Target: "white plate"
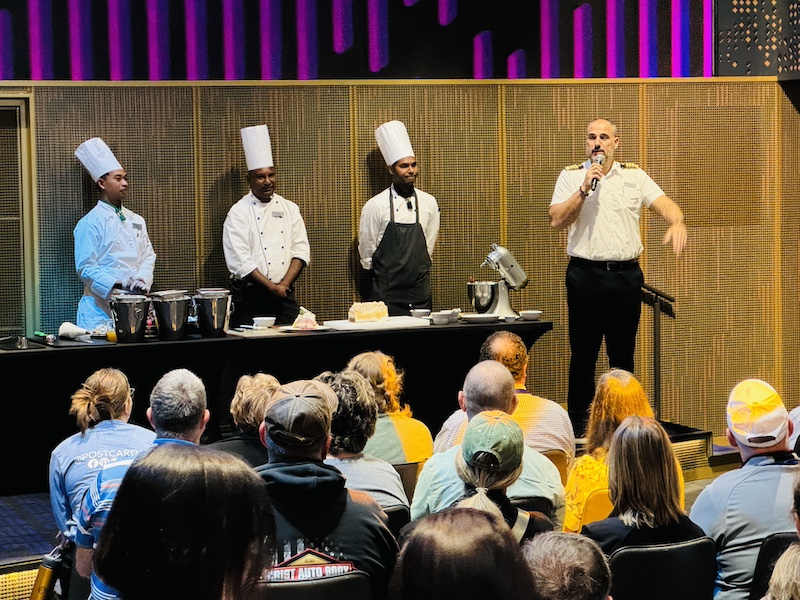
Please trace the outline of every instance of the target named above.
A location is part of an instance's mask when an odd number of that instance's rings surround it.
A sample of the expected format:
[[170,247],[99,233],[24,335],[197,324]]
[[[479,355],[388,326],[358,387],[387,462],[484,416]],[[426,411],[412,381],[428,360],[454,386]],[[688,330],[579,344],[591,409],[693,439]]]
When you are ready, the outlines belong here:
[[297,328],[289,325],[285,325],[287,326],[282,326],[278,328],[280,331],[287,332],[308,332],[323,331],[332,329],[331,327],[322,325],[312,329]]
[[478,323],[497,322],[499,319],[498,315],[493,314],[471,313],[464,314],[460,314],[460,318],[469,323]]

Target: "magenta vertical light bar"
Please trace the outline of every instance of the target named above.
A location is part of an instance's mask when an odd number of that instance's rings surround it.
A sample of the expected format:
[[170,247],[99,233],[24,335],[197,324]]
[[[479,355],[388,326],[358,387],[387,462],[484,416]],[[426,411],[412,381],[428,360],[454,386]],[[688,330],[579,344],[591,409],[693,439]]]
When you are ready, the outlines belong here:
[[298,80],[311,80],[317,78],[318,66],[318,52],[316,0],[296,0],[297,20],[297,30]]
[[168,0],[147,0],[146,9],[148,40],[148,67],[149,79],[154,81],[169,79],[170,50],[169,45],[169,13]]
[[207,27],[207,13],[206,0],[185,0],[184,11],[185,18],[186,66],[187,80],[204,80],[208,78],[208,50]]
[[333,49],[337,54],[341,54],[351,47],[353,43],[353,13],[352,0],[333,0],[332,5],[333,35]]
[[484,79],[491,78],[493,74],[492,64],[493,60],[492,45],[492,36],[490,31],[486,30],[479,33],[473,39],[473,75],[474,79]]
[[243,80],[245,76],[244,41],[244,21],[242,0],[223,0],[222,4],[223,20],[223,63],[224,79],[229,80]]
[[689,11],[688,0],[672,0],[671,5],[671,73],[672,77],[689,77]]
[[282,73],[282,21],[281,0],[261,0],[260,8],[261,68],[261,76],[263,80],[272,80],[281,79]]
[[442,26],[446,26],[453,22],[456,18],[458,13],[458,5],[457,0],[438,0],[438,23]]
[[587,78],[592,76],[592,7],[588,4],[584,4],[575,9],[573,16],[574,72],[574,78]]
[[68,0],[67,8],[68,18],[70,67],[71,79],[75,81],[89,80],[93,79],[92,58],[92,43],[91,6],[88,0]]
[[540,7],[540,38],[541,60],[541,75],[542,79],[556,78],[560,75],[558,46],[560,42],[559,29],[559,5],[558,0],[541,0]]
[[10,12],[5,8],[0,11],[0,79],[5,80],[10,80],[14,79],[13,59],[12,16]]
[[644,78],[657,76],[658,67],[657,44],[657,19],[656,0],[639,0],[639,76]]
[[377,72],[384,68],[388,63],[388,48],[389,44],[388,21],[388,13],[387,0],[368,0],[367,7],[368,49],[368,58],[369,68],[371,72]]
[[510,54],[507,59],[507,75],[508,79],[519,79],[527,77],[527,72],[526,51],[519,49]]
[[32,80],[38,80],[53,79],[52,21],[50,0],[29,0],[28,5],[30,74]]
[[130,5],[129,0],[108,0],[109,73],[109,78],[116,81],[132,79],[132,47]]
[[625,0],[607,0],[606,5],[606,73],[608,78],[618,78],[625,77],[625,21],[624,16]]
[[715,54],[714,12],[714,0],[704,0],[703,5],[703,73],[704,77],[712,77],[714,73],[714,68],[716,59]]

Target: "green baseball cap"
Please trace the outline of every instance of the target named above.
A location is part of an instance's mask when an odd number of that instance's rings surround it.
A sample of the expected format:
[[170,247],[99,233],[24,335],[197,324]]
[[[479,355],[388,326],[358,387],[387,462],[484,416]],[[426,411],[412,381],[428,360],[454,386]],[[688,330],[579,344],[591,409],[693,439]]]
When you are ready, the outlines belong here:
[[462,455],[467,465],[475,468],[502,471],[508,471],[516,469],[522,462],[524,447],[524,437],[521,427],[505,412],[493,410],[480,412],[470,420],[467,426],[461,442]]

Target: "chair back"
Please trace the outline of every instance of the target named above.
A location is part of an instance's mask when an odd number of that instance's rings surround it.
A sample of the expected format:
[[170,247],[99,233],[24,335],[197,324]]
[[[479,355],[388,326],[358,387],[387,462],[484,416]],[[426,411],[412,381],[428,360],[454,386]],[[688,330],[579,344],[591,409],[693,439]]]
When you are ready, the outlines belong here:
[[645,597],[649,600],[709,600],[713,598],[715,581],[717,570],[715,545],[710,537],[705,536],[684,542],[644,546],[630,546],[621,548],[613,552],[609,558],[609,564],[611,572],[611,588],[610,595],[616,600],[639,600]]
[[349,600],[371,600],[372,594],[369,576],[365,571],[355,570],[350,572],[316,579],[309,579],[293,581],[273,581],[257,583],[252,594],[248,596],[248,600],[328,600],[336,598],[341,598]]
[[568,455],[563,450],[557,449],[553,449],[540,452],[545,456],[558,468],[561,479],[562,485],[566,485],[568,472],[568,462],[569,464]]
[[776,562],[791,543],[798,541],[798,536],[796,532],[783,532],[770,534],[763,540],[757,557],[749,598],[759,600],[765,596],[768,589],[770,578]]
[[383,508],[388,517],[388,526],[393,535],[398,538],[400,530],[404,526],[410,522],[410,512],[409,508],[403,505],[391,506],[393,507]]
[[396,464],[392,465],[399,474],[401,478],[402,484],[409,502],[413,500],[413,495],[418,477],[424,465],[425,461]]
[[608,488],[603,488],[592,491],[587,498],[585,502],[584,509],[579,526],[577,531],[580,532],[584,525],[605,519],[610,515],[613,509],[613,504],[610,498]]

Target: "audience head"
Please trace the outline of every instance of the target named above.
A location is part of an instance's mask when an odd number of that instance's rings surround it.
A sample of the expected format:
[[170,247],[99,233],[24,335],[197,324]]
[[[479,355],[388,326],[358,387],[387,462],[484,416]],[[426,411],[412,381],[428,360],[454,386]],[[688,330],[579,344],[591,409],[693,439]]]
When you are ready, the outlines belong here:
[[491,334],[483,343],[480,349],[479,361],[492,360],[502,363],[511,373],[516,382],[524,382],[526,377],[529,357],[526,345],[520,336],[508,330],[499,330]]
[[299,458],[315,460],[322,460],[326,457],[330,443],[332,414],[337,409],[338,401],[335,393],[327,384],[312,380],[299,380],[281,386],[275,391],[267,407],[264,420],[260,427],[260,436],[267,450],[269,462],[279,462],[288,458]]
[[250,434],[257,434],[265,413],[266,407],[273,393],[280,385],[279,381],[273,375],[262,373],[257,373],[253,375],[242,375],[239,379],[229,409],[234,422],[243,433]]
[[330,386],[337,396],[338,404],[332,416],[330,455],[337,456],[344,453],[357,454],[361,453],[370,437],[374,434],[377,420],[378,408],[370,385],[362,375],[356,371],[343,371],[338,373],[323,372],[316,379]]
[[457,598],[461,600],[518,600],[529,597],[533,578],[521,551],[508,526],[500,517],[483,511],[467,508],[452,508],[423,517],[410,532],[403,545],[391,580],[389,596],[390,600],[438,600],[442,598]]
[[460,502],[457,506],[484,510],[502,517],[500,509],[487,495],[492,490],[505,491],[521,475],[524,446],[524,436],[521,428],[507,413],[500,411],[485,411],[478,414],[469,421],[464,433],[461,444],[461,451],[456,458],[456,470],[472,494]]
[[627,417],[633,415],[653,417],[653,412],[644,389],[632,373],[619,369],[612,369],[604,374],[599,378],[594,397],[589,410],[589,415],[586,435],[587,439],[587,452],[591,454],[598,450],[607,450],[613,435],[620,423]]
[[639,527],[644,526],[653,528],[677,522],[683,513],[680,506],[680,483],[677,460],[669,437],[658,421],[651,417],[630,416],[623,421],[614,434],[608,454],[609,478],[609,494],[615,508],[614,512],[626,525]]
[[537,600],[607,600],[610,588],[610,571],[607,559],[597,543],[586,536],[562,532],[543,532],[523,547],[523,553],[533,573],[533,597]]
[[793,426],[781,397],[771,385],[759,379],[746,379],[736,385],[730,393],[727,405],[727,429],[726,434],[729,442],[738,448],[744,459],[752,455],[783,450],[788,450],[788,438],[793,430]]
[[147,416],[156,431],[157,437],[182,439],[198,443],[210,417],[207,407],[206,389],[202,381],[197,375],[186,369],[176,369],[166,373],[155,385],[150,396],[150,406],[147,411]]
[[116,495],[94,555],[95,568],[103,580],[117,589],[125,600],[172,600],[176,598],[191,598],[197,600],[234,600],[246,596],[248,589],[270,565],[274,550],[275,526],[265,485],[255,471],[234,455],[197,445],[168,443],[157,446],[133,463],[125,475]]
[[69,414],[75,416],[77,425],[83,432],[102,421],[114,419],[125,421],[129,419],[132,409],[133,388],[129,386],[128,377],[121,371],[114,368],[101,368],[90,375],[77,391],[72,396]]
[[796,600],[800,599],[800,543],[796,542],[790,545],[777,560],[771,575],[768,588],[768,592],[763,600]]
[[507,368],[497,361],[488,360],[480,362],[471,368],[465,379],[463,388],[459,393],[458,399],[460,407],[467,413],[468,419],[485,410],[497,410],[512,414],[516,408],[517,402],[514,386],[514,380]]
[[404,373],[396,367],[394,358],[379,351],[363,352],[355,356],[348,362],[347,369],[356,371],[366,378],[373,388],[376,402],[381,413],[387,413],[402,412],[410,416],[411,412],[409,407],[401,405],[400,398],[402,392]]

